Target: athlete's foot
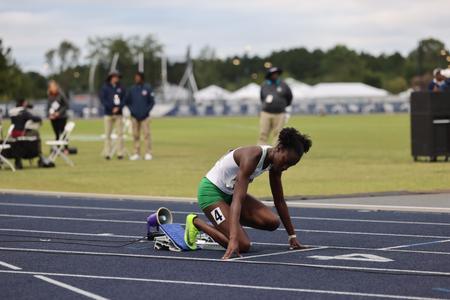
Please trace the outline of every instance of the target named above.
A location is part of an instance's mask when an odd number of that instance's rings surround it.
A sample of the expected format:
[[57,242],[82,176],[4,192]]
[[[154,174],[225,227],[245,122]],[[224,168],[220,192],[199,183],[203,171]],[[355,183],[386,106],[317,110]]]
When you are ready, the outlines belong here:
[[194,220],[197,218],[197,214],[188,214],[186,218],[185,234],[184,238],[186,243],[191,250],[196,250],[197,248],[197,236],[199,232],[199,231],[194,224]]

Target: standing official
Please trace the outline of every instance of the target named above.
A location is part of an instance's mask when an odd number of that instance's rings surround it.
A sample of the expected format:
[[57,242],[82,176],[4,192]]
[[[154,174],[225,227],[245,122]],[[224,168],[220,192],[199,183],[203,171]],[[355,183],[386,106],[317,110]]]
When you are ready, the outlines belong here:
[[[67,112],[69,106],[69,102],[60,88],[58,84],[55,80],[51,80],[48,84],[48,88],[47,92],[48,96],[48,104],[47,108],[48,116],[51,122],[52,127],[55,134],[55,139],[58,140],[60,136],[63,132],[65,128],[68,119]],[[64,152],[68,152],[68,147],[66,144]]]
[[132,119],[132,125],[134,144],[134,153],[130,158],[130,160],[136,160],[140,159],[140,155],[141,145],[140,140],[141,132],[142,130],[144,141],[144,160],[152,160],[151,147],[150,118],[149,114],[155,104],[153,91],[150,85],[144,82],[145,78],[143,72],[137,72],[134,78],[135,84],[129,90],[125,101],[131,113]]
[[111,137],[114,126],[116,124],[117,143],[118,141],[117,156],[118,159],[123,159],[124,152],[123,129],[122,110],[125,103],[125,90],[120,83],[120,74],[116,71],[111,71],[108,75],[105,83],[102,88],[99,96],[102,104],[104,107],[105,144],[103,153],[107,160],[111,159],[112,153]]
[[284,126],[286,122],[286,108],[291,105],[293,96],[290,88],[280,77],[282,70],[277,67],[271,67],[268,71],[265,77],[265,81],[261,87],[261,91],[260,95],[262,106],[260,118],[260,134],[258,142],[259,145],[267,145],[271,134],[275,141],[281,130]]

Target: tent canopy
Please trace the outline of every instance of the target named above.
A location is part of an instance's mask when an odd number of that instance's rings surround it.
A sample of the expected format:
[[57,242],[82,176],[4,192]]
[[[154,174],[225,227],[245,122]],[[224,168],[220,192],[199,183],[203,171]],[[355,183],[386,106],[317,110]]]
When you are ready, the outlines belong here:
[[363,83],[353,82],[354,83],[340,82],[336,82],[334,83],[320,83],[312,87],[310,97],[313,98],[343,98],[374,97],[384,97],[390,95],[387,91],[367,85]]
[[311,97],[311,93],[312,87],[309,85],[291,78],[286,78],[285,81],[291,89],[293,96],[294,99],[303,99]]
[[172,84],[168,84],[164,89],[165,95],[166,98],[172,100],[181,100],[185,101],[189,99],[189,91],[186,89],[177,85]]
[[255,83],[251,83],[237,90],[230,95],[229,99],[233,101],[242,101],[259,102],[260,98],[260,89],[261,89],[259,85]]
[[200,90],[194,94],[194,96],[197,102],[204,102],[222,100],[227,100],[231,93],[225,89],[222,88],[216,85],[211,85],[201,90]]

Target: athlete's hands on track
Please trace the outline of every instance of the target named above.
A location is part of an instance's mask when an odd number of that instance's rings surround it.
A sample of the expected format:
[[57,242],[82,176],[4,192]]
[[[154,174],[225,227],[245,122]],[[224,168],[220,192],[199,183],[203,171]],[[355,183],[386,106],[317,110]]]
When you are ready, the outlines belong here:
[[288,248],[292,250],[307,249],[308,247],[301,244],[297,239],[298,238],[293,238],[289,240],[290,247]]
[[228,244],[227,250],[222,258],[222,259],[226,260],[231,258],[235,252],[238,257],[242,257],[241,256],[239,252],[239,243],[237,239],[231,239]]

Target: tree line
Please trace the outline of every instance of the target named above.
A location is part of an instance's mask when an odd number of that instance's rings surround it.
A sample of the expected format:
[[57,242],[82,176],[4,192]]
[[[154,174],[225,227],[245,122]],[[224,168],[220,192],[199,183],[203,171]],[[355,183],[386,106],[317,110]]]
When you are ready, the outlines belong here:
[[[398,52],[378,55],[353,50],[341,44],[327,50],[316,49],[310,50],[303,47],[271,52],[268,56],[250,55],[246,54],[218,59],[213,48],[207,47],[202,48],[198,56],[193,59],[195,76],[200,89],[214,83],[232,91],[251,82],[261,83],[264,79],[265,69],[271,66],[278,66],[285,70],[285,77],[289,76],[309,84],[315,84],[321,82],[361,82],[396,93],[430,79],[432,70],[437,67],[447,68],[450,56],[443,42],[432,38],[420,40],[415,48],[405,56]],[[135,36],[126,37],[122,36],[98,37],[89,38],[87,44],[87,54],[82,63],[80,47],[69,41],[62,41],[59,46],[46,52],[44,56],[51,75],[45,76],[36,72],[24,72],[13,58],[12,49],[5,46],[0,38],[0,101],[10,100],[20,97],[35,99],[44,98],[46,94],[46,84],[49,79],[56,79],[67,93],[85,93],[89,91],[89,72],[91,62],[97,61],[94,87],[98,90],[109,72],[111,61],[115,53],[119,54],[117,68],[123,75],[123,81],[126,86],[132,84],[132,78],[138,67],[138,53],[144,53],[144,72],[147,80],[155,87],[161,86],[161,58],[164,48],[152,34],[143,37]],[[167,64],[168,81],[175,84],[179,83],[187,63],[169,60]]]

